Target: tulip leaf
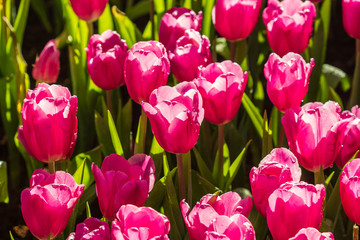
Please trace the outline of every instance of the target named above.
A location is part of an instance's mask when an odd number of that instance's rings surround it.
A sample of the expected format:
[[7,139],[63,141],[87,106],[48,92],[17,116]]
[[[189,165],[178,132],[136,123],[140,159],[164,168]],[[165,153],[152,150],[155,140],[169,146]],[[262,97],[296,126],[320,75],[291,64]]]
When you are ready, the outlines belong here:
[[108,125],[105,120],[101,117],[99,113],[95,111],[95,128],[97,135],[97,137],[99,142],[102,146],[102,150],[105,156],[107,156],[115,152],[115,150],[113,146],[111,137]]
[[123,156],[124,154],[123,150],[118,134],[117,130],[110,112],[108,109],[108,123],[111,137],[112,141],[115,151],[116,154]]
[[32,9],[34,10],[40,19],[43,25],[47,32],[51,32],[52,28],[52,27],[49,20],[48,13],[46,6],[46,4],[44,0],[32,0],[30,1]]
[[251,101],[247,95],[248,94],[244,93],[242,101],[242,103],[252,122],[260,137],[262,138],[263,136],[262,130],[263,120],[257,108]]
[[0,161],[0,202],[8,203],[9,202],[8,189],[7,169],[7,166],[6,162],[2,161]]
[[119,134],[120,139],[126,159],[130,158],[131,156],[131,144],[130,142],[131,138],[130,133],[131,135],[132,119],[132,101],[130,98],[127,103],[122,107],[121,101],[119,101],[119,106],[117,118],[117,124],[116,124]]
[[[149,21],[145,28],[143,32],[142,37],[145,40],[152,40],[152,34],[151,21]],[[159,15],[155,14],[154,16],[155,30],[155,40],[158,41],[159,41],[159,37],[158,30],[160,26],[160,23],[161,19]]]
[[230,50],[228,46],[227,41],[225,38],[221,37],[217,38],[216,39],[215,47],[216,49],[216,53],[220,55],[225,59],[229,59],[230,57]]
[[229,150],[227,145],[224,141],[223,150],[223,173],[219,173],[218,170],[218,155],[219,151],[216,152],[216,155],[214,163],[213,170],[212,174],[213,178],[218,180],[219,178],[218,174],[222,174],[222,176],[217,184],[217,186],[218,186],[222,189],[224,182],[224,175],[225,177],[228,173],[229,168],[230,164]]
[[272,139],[272,121],[270,118],[270,123],[268,124],[266,111],[264,112],[263,125],[263,129],[262,148],[262,157],[264,157],[268,154],[270,153],[273,148]]
[[149,1],[150,0],[142,0],[138,2],[133,6],[132,6],[127,9],[126,8],[126,13],[129,18],[133,20],[140,18],[140,17],[148,15],[150,10]]
[[164,154],[166,157],[164,149],[159,145],[154,135],[152,142],[150,150],[150,155],[154,161],[155,167],[155,179],[159,179],[162,171],[163,159]]
[[350,81],[346,73],[342,70],[334,66],[328,64],[324,64],[322,68],[322,75],[323,73],[327,81],[328,85],[334,89],[336,89],[339,83],[341,83],[342,89],[345,92],[349,90],[350,86]]
[[197,150],[195,146],[192,150],[193,150],[197,164],[199,170],[202,177],[203,178],[210,182],[210,183],[214,185],[215,183],[215,181],[213,177],[212,173],[203,159],[198,150]]
[[14,30],[16,35],[17,41],[20,45],[21,46],[22,45],[23,37],[25,30],[27,19],[30,4],[30,0],[22,0],[20,3],[16,17],[14,25]]
[[197,174],[197,176],[199,183],[203,188],[205,192],[212,193],[214,193],[218,191],[222,192],[222,190],[221,190],[205,178],[203,177],[199,174]]
[[211,31],[214,31],[212,27],[212,11],[215,1],[216,0],[206,0],[208,1],[203,1],[204,5],[203,4],[204,10],[203,14],[202,27],[202,34],[206,35],[209,39],[212,39],[211,35]]
[[154,0],[154,4],[155,12],[161,15],[165,12],[165,0]]
[[14,238],[11,231],[9,231],[10,239],[13,240],[14,240]]
[[104,12],[102,14],[99,18],[98,21],[98,28],[99,34],[101,34],[107,30],[109,29],[113,30],[114,28],[114,24],[109,3],[108,3],[105,8]]
[[142,113],[139,119],[136,137],[135,142],[134,154],[141,153],[145,153],[146,134],[147,122],[148,121],[147,116],[143,110],[142,109]]
[[278,139],[282,126],[281,120],[282,114],[276,107],[273,107],[272,110],[271,114],[272,124],[272,131],[273,141],[275,146],[278,146]]
[[339,104],[342,110],[343,108],[344,110],[344,106],[342,102],[341,98],[332,87],[329,86],[328,88],[329,90],[329,96],[330,100],[332,100],[338,103],[339,103]]
[[91,211],[88,201],[86,201],[86,217],[89,218],[91,217]]

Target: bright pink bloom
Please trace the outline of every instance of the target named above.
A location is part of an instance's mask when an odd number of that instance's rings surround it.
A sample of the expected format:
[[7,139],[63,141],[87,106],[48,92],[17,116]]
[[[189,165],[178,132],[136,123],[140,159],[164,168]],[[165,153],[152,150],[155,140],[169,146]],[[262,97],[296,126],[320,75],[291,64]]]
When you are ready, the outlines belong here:
[[92,217],[88,218],[82,223],[77,224],[76,229],[76,231],[72,233],[68,236],[67,240],[109,240],[111,239],[110,230],[109,224],[96,218]]
[[309,1],[293,0],[287,0],[281,1],[275,0],[268,0],[268,7],[263,10],[263,20],[267,30],[267,36],[270,46],[274,52],[281,56],[283,56],[289,52],[294,52],[300,54],[305,50],[307,46],[312,33],[312,27],[316,13],[316,9],[313,3]]
[[197,16],[193,10],[181,7],[182,8],[175,8],[175,7],[168,10],[161,19],[159,31],[159,41],[165,46],[168,51],[173,51],[175,47],[177,40],[184,35],[185,31],[189,29],[193,29],[196,31],[200,32],[201,28],[202,18],[202,12],[200,11]]
[[70,158],[74,150],[77,137],[77,127],[78,123],[76,115],[78,104],[77,96],[72,96],[67,88],[59,85],[50,85],[41,82],[34,90],[28,90],[22,109],[22,119],[23,125],[20,126],[18,132],[18,138],[30,155],[42,162],[46,162],[57,161]]
[[348,34],[352,37],[356,39],[360,39],[360,28],[359,30],[360,22],[360,1],[358,0],[342,0],[343,23],[345,29]]
[[307,227],[309,228],[303,228],[293,237],[288,240],[335,240],[333,234],[330,232],[326,232],[322,233],[317,230],[318,229],[311,227]]
[[302,56],[298,54],[290,52],[281,58],[275,53],[270,54],[269,58],[264,67],[264,74],[267,81],[267,92],[271,101],[281,112],[285,112],[285,110],[300,106],[301,103],[307,93],[311,72],[314,65],[314,59],[310,59],[310,63],[306,63]]
[[100,170],[93,162],[92,169],[96,185],[96,191],[99,203],[100,209],[104,217],[109,220],[114,220],[116,213],[122,205],[131,204],[138,206],[143,206],[148,196],[148,193],[152,190],[155,179],[154,172],[155,174],[155,168],[154,163],[151,157],[144,154],[137,154],[133,156],[128,160],[117,154],[112,154],[106,157],[105,157]]
[[234,41],[247,38],[255,27],[258,19],[262,4],[262,0],[217,0],[213,8],[212,13],[212,20],[214,24],[215,28],[219,34],[226,38],[227,40]]
[[175,87],[163,86],[156,89],[150,94],[149,102],[143,102],[142,107],[150,120],[152,131],[161,147],[169,152],[176,153],[185,153],[191,150],[197,142],[200,131],[200,126],[204,117],[204,110],[201,96],[194,83],[185,82],[177,85]]
[[312,227],[319,229],[322,220],[323,212],[322,206],[325,200],[325,188],[323,184],[314,185],[303,182],[287,182],[283,184],[270,195],[269,200],[269,206],[266,213],[268,226],[273,238],[277,240],[287,240],[291,237],[295,236],[298,231],[303,228]]
[[[252,208],[252,201],[250,197],[243,199],[235,192],[228,192],[220,196],[213,194],[208,194],[202,197],[200,200],[191,211],[189,205],[183,200],[180,204],[182,214],[191,240],[203,239],[207,237],[206,239],[217,239],[215,237],[216,233],[225,235],[231,239],[255,239],[254,231],[252,225],[246,218],[249,215]],[[246,236],[246,238],[231,238],[231,236]]]
[[214,63],[210,64],[206,67],[199,68],[198,78],[195,79],[194,82],[202,96],[204,104],[205,114],[205,119],[214,124],[223,124],[232,120],[238,112],[246,85],[248,77],[248,72],[244,73],[239,65],[230,61],[225,61],[221,63]]
[[360,159],[357,158],[346,164],[343,171],[341,172],[339,184],[341,201],[345,212],[349,219],[355,223],[359,225],[360,223],[360,214],[359,209],[354,206],[359,206],[360,202],[359,180],[360,178]]
[[38,82],[55,83],[58,77],[60,69],[60,62],[59,60],[60,56],[60,52],[57,48],[56,41],[53,39],[46,44],[44,48],[40,54],[39,58],[37,58],[33,68],[32,73],[33,78],[37,80]]
[[259,164],[258,168],[254,167],[251,170],[250,175],[250,179],[251,189],[256,209],[258,210],[260,214],[266,217],[266,210],[268,206],[268,199],[272,192],[278,188],[282,184],[286,182],[292,181],[299,182],[301,177],[301,169],[296,158],[294,154],[287,149],[283,148],[274,148],[268,155],[263,158]]
[[291,150],[297,158],[300,164],[306,169],[314,172],[320,170],[320,166],[325,169],[333,165],[337,151],[335,147],[336,135],[332,130],[332,127],[341,120],[340,114],[341,109],[338,103],[331,101],[329,101],[324,104],[317,102],[313,102],[306,104],[302,107],[298,107],[286,111],[282,120],[282,122],[289,146]]
[[23,190],[21,194],[21,211],[26,224],[33,235],[39,239],[48,239],[49,235],[51,240],[52,239],[60,235],[64,230],[76,204],[82,194],[84,189],[84,185],[78,185],[70,174],[60,171],[51,174],[42,169],[37,169],[34,172],[30,180],[30,188]]
[[87,66],[88,72],[91,78],[96,85],[101,88],[105,90],[111,90],[124,84],[125,83],[123,74],[124,68],[124,64],[127,52],[127,46],[126,41],[120,39],[120,35],[116,32],[111,30],[107,30],[100,35],[96,34],[90,38],[88,46],[85,50],[87,53]]
[[169,57],[171,65],[171,69],[176,78],[179,82],[190,81],[194,80],[197,76],[199,67],[204,65],[204,67],[213,62],[212,57],[210,50],[210,42],[208,38],[204,35],[203,36],[198,32],[192,29],[185,31],[184,35],[177,40],[175,50],[169,53]]
[[108,0],[70,0],[71,5],[76,15],[81,19],[85,21],[90,22],[97,20],[101,15],[103,12],[108,2]]
[[154,41],[149,41],[147,42],[138,42],[133,45],[130,51],[129,51],[125,60],[125,80],[129,95],[136,102],[140,104],[143,101],[148,101],[151,92],[158,87],[166,85],[169,73],[170,73],[170,64],[166,50],[160,42]]
[[137,207],[129,204],[121,207],[116,215],[116,219],[113,221],[111,230],[112,234],[112,240],[169,240],[168,236],[170,229],[170,224],[168,218],[164,215],[160,213],[149,207]]

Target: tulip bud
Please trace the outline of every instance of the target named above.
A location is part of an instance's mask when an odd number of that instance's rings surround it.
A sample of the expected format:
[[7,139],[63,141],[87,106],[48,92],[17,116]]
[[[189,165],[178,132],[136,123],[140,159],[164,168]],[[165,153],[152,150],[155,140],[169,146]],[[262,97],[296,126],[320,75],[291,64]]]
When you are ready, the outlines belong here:
[[194,82],[203,98],[205,113],[205,119],[214,124],[223,124],[232,120],[238,112],[246,85],[248,77],[248,72],[244,73],[239,65],[230,61],[225,61],[221,63],[214,63],[210,64],[206,67],[199,68],[198,78],[195,79]]
[[316,13],[316,9],[313,3],[309,1],[293,0],[285,0],[280,2],[277,0],[268,0],[268,7],[263,10],[263,20],[267,30],[267,36],[270,46],[274,52],[281,56],[283,56],[289,52],[292,52],[302,54],[308,45],[312,32],[312,27]]
[[170,73],[170,63],[165,48],[160,42],[154,41],[149,41],[147,42],[139,42],[133,45],[130,51],[129,51],[125,60],[125,80],[129,95],[136,102],[140,104],[143,101],[148,101],[151,92],[158,87],[166,85],[169,73]]
[[45,46],[40,55],[36,60],[35,64],[33,68],[32,73],[33,78],[37,80],[37,82],[43,82],[51,84],[51,83],[55,83],[58,77],[60,69],[60,61],[59,63],[60,52],[57,48],[56,43],[54,39],[51,39]]
[[270,54],[269,58],[264,67],[264,74],[267,81],[267,92],[271,101],[281,112],[285,112],[285,110],[300,106],[301,103],[307,93],[311,72],[314,65],[314,59],[310,59],[310,63],[306,63],[304,59],[298,54],[290,52],[281,58],[275,53]]
[[41,82],[34,90],[28,90],[22,109],[22,120],[23,124],[18,128],[18,139],[24,146],[26,150],[31,156],[44,163],[62,160],[70,158],[74,150],[77,137],[77,127],[78,123],[76,115],[78,105],[77,96],[71,96],[69,90],[65,87],[57,85],[50,85]]
[[316,229],[312,227],[307,227],[309,228],[303,228],[293,237],[288,240],[335,240],[333,234],[330,232],[326,232],[322,233],[320,232]]
[[346,31],[350,36],[356,39],[360,39],[360,28],[359,30],[360,22],[360,1],[358,0],[342,0],[342,6],[343,24]]
[[42,169],[36,169],[30,180],[30,188],[23,190],[21,194],[21,211],[26,224],[33,235],[39,239],[53,239],[60,235],[64,230],[68,222],[76,204],[82,194],[84,189],[84,185],[78,185],[70,174],[60,171],[50,174]]
[[70,0],[71,5],[76,15],[81,19],[85,21],[90,22],[97,20],[101,15],[103,12],[108,2],[108,0]]
[[90,38],[88,46],[85,50],[87,53],[87,66],[88,72],[91,78],[96,85],[101,88],[105,90],[111,90],[124,84],[124,64],[127,52],[127,45],[125,40],[121,40],[119,34],[114,31],[108,30],[100,35],[96,34]]
[[82,223],[77,224],[76,229],[76,231],[72,233],[68,236],[67,240],[110,240],[111,238],[110,233],[110,229],[108,223],[100,220],[96,218],[92,217],[88,218]]

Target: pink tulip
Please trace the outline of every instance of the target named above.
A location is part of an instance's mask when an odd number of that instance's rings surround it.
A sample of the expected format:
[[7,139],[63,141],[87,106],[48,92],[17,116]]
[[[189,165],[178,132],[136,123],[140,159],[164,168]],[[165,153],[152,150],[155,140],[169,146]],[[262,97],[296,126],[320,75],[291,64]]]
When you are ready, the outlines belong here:
[[359,178],[360,180],[360,159],[357,158],[346,164],[343,170],[340,175],[339,188],[340,186],[340,194],[342,205],[346,214],[350,220],[359,225],[360,223],[360,213],[358,207],[360,203]]
[[76,115],[78,102],[76,96],[72,96],[67,88],[57,85],[50,85],[41,82],[34,90],[28,90],[22,109],[22,120],[23,124],[18,128],[18,139],[24,146],[27,152],[33,157],[42,162],[48,162],[57,161],[70,158],[74,150],[77,137],[77,127],[78,123]]
[[195,79],[194,82],[203,98],[205,113],[205,119],[214,124],[223,124],[232,120],[238,112],[246,85],[248,77],[247,71],[244,73],[239,65],[230,61],[225,61],[221,63],[214,63],[210,64],[206,67],[199,68],[198,78]]
[[314,172],[319,171],[321,166],[324,169],[331,167],[335,159],[335,155],[338,151],[335,147],[336,133],[331,129],[337,122],[341,120],[340,115],[341,109],[338,103],[329,101],[324,104],[317,102],[305,104],[303,107],[297,107],[291,110],[287,110],[282,118],[282,122],[287,139],[290,148],[297,158],[300,164],[306,169]]
[[155,168],[152,158],[144,154],[137,154],[133,156],[128,160],[117,154],[112,154],[106,157],[105,157],[100,170],[94,163],[92,166],[92,170],[96,185],[96,191],[99,203],[100,209],[104,217],[109,220],[114,220],[116,213],[122,205],[131,204],[138,206],[143,206],[148,196],[148,194],[152,189],[154,184],[155,178],[154,174]]
[[[255,236],[250,232],[254,232],[251,224],[245,217],[241,217],[242,215],[247,216],[249,215],[252,208],[252,201],[250,197],[243,199],[235,192],[228,192],[220,196],[213,194],[208,194],[202,197],[200,200],[191,211],[189,205],[183,200],[180,204],[182,214],[191,240],[204,239],[207,233],[209,239],[216,239],[211,232],[216,232],[219,234],[224,234],[229,237],[232,236],[227,234],[232,231],[235,231],[236,235],[242,234],[248,236]],[[241,221],[242,225],[236,225]],[[253,238],[243,238],[246,239],[255,239]],[[225,227],[221,230],[221,226]],[[229,238],[232,239],[239,239],[237,238]]]
[[76,229],[76,231],[72,233],[68,236],[67,240],[109,240],[111,239],[110,230],[108,223],[100,220],[96,218],[91,217],[89,218],[88,218],[82,223],[77,224]]
[[108,0],[70,0],[71,5],[76,15],[81,19],[85,21],[90,22],[97,20],[101,15],[103,12],[108,2]]
[[291,237],[295,236],[298,231],[303,228],[312,227],[319,229],[322,220],[323,212],[322,208],[325,198],[325,187],[321,183],[315,186],[304,182],[288,182],[283,184],[270,195],[269,200],[269,206],[266,213],[268,226],[273,238],[277,240],[287,240]]
[[170,224],[168,218],[164,215],[160,213],[149,207],[138,207],[128,204],[130,205],[124,205],[121,207],[116,215],[116,219],[112,222],[112,240],[169,240],[168,236],[170,229]]
[[142,101],[148,101],[151,92],[158,87],[166,85],[169,73],[170,73],[170,63],[165,48],[160,42],[154,41],[150,41],[146,42],[139,42],[134,45],[128,53],[125,62],[125,80],[129,95],[136,102],[141,104]]
[[330,232],[320,233],[317,229],[312,227],[307,227],[309,228],[304,228],[299,231],[295,236],[289,239],[290,240],[335,240],[333,234]]
[[342,2],[343,24],[346,31],[350,36],[356,39],[360,39],[360,31],[359,27],[360,23],[360,1],[358,0],[342,0]]
[[177,40],[175,50],[169,53],[169,57],[172,71],[176,78],[179,82],[190,81],[194,80],[197,76],[199,67],[204,65],[204,67],[213,62],[212,57],[210,50],[210,41],[205,35],[201,36],[200,33],[192,29],[185,31],[184,35]]
[[200,32],[201,28],[202,18],[202,12],[200,11],[197,16],[193,10],[181,7],[182,8],[175,8],[175,7],[168,10],[161,19],[159,31],[159,41],[165,46],[168,51],[173,51],[175,47],[177,40],[184,35],[185,31],[189,29],[193,29],[196,31]]
[[152,92],[149,99],[149,102],[143,102],[142,107],[150,121],[151,125],[152,131],[161,147],[169,152],[176,153],[185,153],[191,150],[197,142],[200,131],[200,126],[204,117],[204,111],[201,96],[194,83],[185,82],[179,84],[174,87],[164,86],[160,87]]
[[111,90],[124,84],[125,83],[123,74],[124,68],[124,64],[127,52],[127,45],[125,40],[121,40],[119,35],[116,31],[107,30],[100,35],[96,34],[90,38],[88,46],[85,50],[87,53],[87,66],[88,72],[91,78],[96,85],[101,88],[105,90]]
[[234,41],[247,38],[255,27],[258,19],[262,4],[262,0],[217,0],[215,5],[212,11],[212,20],[214,24],[215,28],[219,34],[226,38],[227,40]]
[[263,10],[263,20],[267,30],[267,36],[270,46],[274,52],[281,56],[283,56],[289,52],[294,52],[299,54],[303,53],[307,46],[312,33],[312,27],[316,13],[316,9],[313,3],[309,1],[293,0],[285,0],[280,2],[277,0],[268,0],[268,7]]
[[301,170],[299,166],[298,162],[294,154],[287,149],[283,148],[274,148],[268,155],[263,158],[259,164],[258,168],[254,167],[251,169],[250,176],[250,180],[251,188],[255,206],[258,211],[262,215],[266,217],[266,210],[268,206],[268,199],[271,194],[282,184],[286,182],[292,181],[299,182],[301,177]]
[[33,68],[32,73],[33,78],[37,80],[37,82],[43,82],[51,84],[56,82],[59,74],[60,68],[60,62],[59,60],[60,56],[60,52],[57,48],[56,41],[53,39],[46,44],[39,57],[37,58]]
[[84,185],[78,185],[70,174],[60,171],[51,174],[42,169],[37,169],[34,172],[30,180],[30,188],[23,190],[21,194],[21,211],[26,224],[33,235],[39,239],[53,239],[60,235],[64,230],[76,204],[82,194],[84,189]]
[[301,103],[307,93],[311,72],[314,65],[314,59],[310,59],[310,63],[306,63],[302,56],[298,54],[290,52],[281,58],[275,53],[270,54],[269,58],[264,67],[264,74],[267,81],[267,92],[271,101],[281,112],[285,112],[285,110],[300,106]]

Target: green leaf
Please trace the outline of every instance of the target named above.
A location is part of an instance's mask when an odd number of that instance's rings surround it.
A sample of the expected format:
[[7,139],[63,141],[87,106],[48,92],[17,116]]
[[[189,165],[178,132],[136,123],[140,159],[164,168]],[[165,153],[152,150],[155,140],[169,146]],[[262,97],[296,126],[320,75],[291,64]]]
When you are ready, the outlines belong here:
[[222,194],[222,190],[217,187],[206,179],[201,176],[199,175],[201,174],[197,174],[197,176],[199,183],[203,188],[205,191],[206,192],[210,193],[214,193],[218,191],[220,191]]
[[14,238],[11,231],[9,231],[10,239],[13,240],[14,240]]
[[219,37],[220,38],[216,38],[215,49],[216,47],[216,53],[220,55],[225,59],[229,59],[230,57],[230,50],[228,46],[227,41],[225,38]]
[[2,161],[0,161],[0,202],[8,203],[9,202],[8,189],[7,169],[7,166],[6,162]]
[[332,87],[329,86],[328,89],[329,87],[329,96],[330,100],[332,100],[338,103],[339,103],[339,104],[342,110],[343,108],[344,110],[344,106],[342,102],[341,98]]
[[116,154],[123,156],[124,154],[123,150],[118,134],[117,130],[112,117],[110,111],[108,111],[108,123],[111,137],[112,141],[115,151]]
[[95,111],[95,128],[97,135],[97,137],[100,145],[101,143],[102,147],[102,150],[105,156],[107,156],[115,152],[112,141],[108,125],[105,120],[101,117],[99,113]]
[[159,179],[162,171],[163,159],[163,157],[165,153],[164,149],[159,145],[154,135],[150,150],[150,155],[154,161],[155,167],[155,179]]
[[264,114],[263,127],[262,150],[262,157],[264,157],[268,154],[270,153],[273,148],[272,139],[272,131],[271,129],[272,121],[270,118],[270,122],[268,126],[267,118],[267,114],[265,110]]
[[130,98],[126,104],[122,107],[122,105],[120,101],[119,103],[119,107],[117,119],[117,123],[116,125],[118,129],[120,139],[126,159],[127,159],[131,157],[131,142],[130,144],[131,138],[132,117],[132,99]]
[[52,27],[49,20],[48,15],[48,13],[45,1],[43,0],[30,0],[31,6],[36,13],[40,19],[47,32],[51,32],[52,31]]
[[20,3],[14,25],[14,29],[16,36],[17,40],[21,47],[23,41],[23,37],[25,30],[27,19],[30,4],[30,0],[21,0]]
[[99,34],[101,34],[107,30],[109,29],[113,30],[114,28],[114,24],[109,3],[108,3],[104,11],[100,17],[99,16],[98,23],[98,28]]
[[91,212],[90,207],[88,201],[86,201],[86,217],[89,218],[91,217]]
[[142,0],[138,2],[133,6],[127,9],[126,8],[126,13],[129,18],[133,20],[134,20],[140,17],[144,16],[148,16],[149,14],[150,8],[149,4],[149,0]]
[[336,89],[339,83],[340,83],[344,82],[345,86],[345,87],[349,87],[343,91],[347,91],[350,87],[350,83],[348,78],[345,72],[342,70],[334,66],[328,64],[324,64],[322,69],[322,73],[323,73],[327,81],[328,85],[334,89]]
[[223,189],[224,183],[224,175],[225,177],[228,173],[229,168],[230,164],[230,161],[229,150],[227,145],[224,141],[223,150],[223,173],[219,173],[218,170],[218,150],[217,150],[213,168],[212,175],[214,179],[219,179],[218,174],[222,174],[223,177],[220,178],[220,182],[217,183],[218,186],[222,189]]
[[143,110],[142,109],[142,113],[139,119],[136,137],[135,142],[135,147],[134,152],[135,154],[140,153],[145,153],[146,136],[147,120],[147,116]]
[[[202,33],[211,39],[211,35],[212,17],[212,11],[215,1],[216,0],[206,0],[205,2],[203,15],[202,28]],[[203,2],[204,4],[204,1]]]
[[213,185],[215,185],[215,181],[213,177],[212,173],[203,159],[200,154],[198,150],[197,150],[195,146],[192,150],[193,150],[197,164],[199,170],[202,177],[208,181]]
[[275,146],[278,146],[279,131],[281,131],[282,126],[281,119],[281,115],[282,115],[279,110],[275,107],[273,107],[272,110],[271,114],[272,124],[272,131],[273,141]]
[[242,103],[252,122],[260,137],[262,138],[263,136],[262,130],[263,120],[257,108],[251,101],[247,95],[248,94],[244,93],[242,101]]
[[162,14],[165,12],[165,0],[154,0],[154,4],[155,12],[161,15]]

